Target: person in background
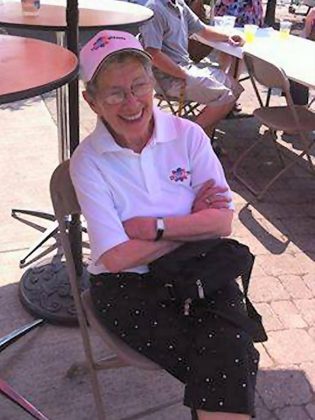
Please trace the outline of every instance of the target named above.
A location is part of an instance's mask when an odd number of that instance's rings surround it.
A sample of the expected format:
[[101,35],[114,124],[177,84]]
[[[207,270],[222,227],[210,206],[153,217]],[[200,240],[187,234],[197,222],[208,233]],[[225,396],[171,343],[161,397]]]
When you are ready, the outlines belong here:
[[262,0],[217,0],[215,4],[215,16],[221,16],[228,15],[235,16],[236,20],[235,25],[238,27],[242,27],[246,24],[254,24],[260,26],[262,26],[264,22],[263,15]]
[[302,37],[315,41],[315,7],[311,9],[307,16],[305,20],[304,28],[301,34]]
[[[213,49],[211,46],[205,44],[193,39],[189,38],[188,43],[188,50],[190,58],[196,63],[200,62],[200,61],[209,56]],[[206,10],[204,4],[203,0],[185,0],[186,3],[190,8],[199,18],[203,23],[207,24]]]
[[[258,368],[259,354],[253,345],[252,335],[244,328],[249,318],[244,305],[244,297],[234,279],[201,300],[192,300],[187,311],[175,294],[168,292],[170,286],[160,271],[151,270],[152,265],[163,256],[172,256],[173,251],[202,240],[225,237],[230,234],[234,211],[229,188],[221,165],[204,131],[193,122],[163,112],[153,105],[153,77],[150,56],[131,33],[110,30],[100,32],[83,47],[80,54],[81,76],[87,88],[82,95],[97,116],[96,129],[80,143],[70,160],[70,173],[82,212],[87,222],[91,251],[90,274],[90,290],[94,308],[104,326],[134,349],[159,365],[185,385],[184,404],[193,410],[194,419],[205,420],[248,420],[253,415],[256,377]],[[190,266],[191,271],[201,260],[203,268],[209,263],[206,252],[199,255]],[[182,276],[179,285],[184,292],[187,287]],[[210,276],[210,285],[218,280]]]
[[230,112],[243,89],[235,80],[218,68],[196,64],[190,59],[188,51],[188,38],[193,34],[197,34],[208,40],[226,42],[234,46],[243,45],[244,41],[239,35],[226,35],[203,23],[183,0],[149,0],[145,6],[153,10],[154,14],[153,18],[140,27],[141,38],[145,49],[153,57],[154,74],[158,82],[169,95],[180,98],[181,90],[185,89],[185,99],[207,105],[195,120],[210,135],[216,124]]
[[[309,88],[297,82],[290,80],[290,90],[293,101],[295,105],[307,105],[309,100]],[[302,37],[315,41],[315,8],[312,8],[305,20],[305,24],[302,32],[301,33],[301,37]]]

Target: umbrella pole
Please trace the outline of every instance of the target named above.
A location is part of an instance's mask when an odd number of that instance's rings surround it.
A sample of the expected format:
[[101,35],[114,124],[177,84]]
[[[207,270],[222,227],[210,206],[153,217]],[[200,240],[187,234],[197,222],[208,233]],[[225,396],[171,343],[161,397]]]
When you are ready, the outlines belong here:
[[[78,78],[76,78],[68,84],[68,90],[69,128],[70,150],[70,157],[79,143],[79,89]],[[78,49],[79,40],[78,23],[79,19],[78,0],[67,0],[66,16],[67,28],[66,37],[67,35],[67,48],[77,56],[78,56]],[[82,275],[82,229],[79,215],[72,216],[72,217],[69,227],[69,233],[72,250],[76,267],[76,271],[78,276]]]

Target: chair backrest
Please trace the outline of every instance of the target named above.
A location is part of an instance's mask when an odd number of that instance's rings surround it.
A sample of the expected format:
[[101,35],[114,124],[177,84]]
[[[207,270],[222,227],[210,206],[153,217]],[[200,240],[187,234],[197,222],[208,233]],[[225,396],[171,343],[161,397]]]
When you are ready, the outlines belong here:
[[244,59],[250,76],[252,76],[261,84],[269,88],[276,88],[280,89],[284,91],[289,90],[289,83],[286,75],[284,71],[280,68],[275,65],[260,58],[258,58],[248,53],[244,53]]
[[81,210],[76,195],[70,176],[69,167],[69,159],[58,166],[53,173],[51,178],[50,185],[50,189],[51,197],[55,213],[57,220],[62,219],[67,216],[75,214],[80,214]]
[[[50,183],[50,189],[51,197],[60,232],[60,237],[66,260],[67,269],[80,327],[87,358],[91,358],[90,362],[95,364],[93,361],[88,335],[86,317],[91,325],[105,342],[107,346],[117,354],[121,360],[120,365],[130,364],[145,369],[157,369],[156,365],[135,351],[130,348],[123,342],[105,329],[99,321],[93,309],[93,306],[88,291],[83,293],[83,299],[82,299],[80,283],[76,272],[75,265],[67,230],[67,221],[69,216],[76,215],[80,215],[81,211],[70,176],[69,167],[69,161],[65,161],[58,166],[52,175]],[[112,364],[107,367],[112,367]]]
[[290,90],[290,83],[288,78],[285,72],[279,67],[269,62],[255,56],[249,53],[244,53],[244,60],[252,83],[261,106],[263,105],[255,80],[264,86],[270,89],[275,88],[280,89],[284,94],[288,105],[290,109],[293,114],[296,121],[298,120]]
[[63,162],[56,168],[51,177],[50,184],[50,194],[55,214],[58,224],[60,237],[66,261],[66,266],[77,315],[86,354],[88,360],[88,364],[94,365],[93,357],[87,329],[87,324],[81,299],[81,293],[79,281],[77,277],[76,268],[68,235],[67,228],[67,220],[74,215],[80,215],[81,211],[70,176],[69,167],[69,160]]

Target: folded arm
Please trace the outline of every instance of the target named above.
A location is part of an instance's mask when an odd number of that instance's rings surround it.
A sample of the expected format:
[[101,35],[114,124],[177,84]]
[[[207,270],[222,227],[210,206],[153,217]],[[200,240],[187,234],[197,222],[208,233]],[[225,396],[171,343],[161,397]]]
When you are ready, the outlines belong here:
[[147,264],[181,246],[184,242],[200,240],[217,237],[228,236],[231,232],[231,227],[233,216],[233,211],[229,209],[231,199],[225,194],[228,188],[217,186],[212,178],[204,183],[198,192],[192,205],[192,211],[190,215],[169,217],[164,218],[165,226],[165,231],[162,240],[156,242],[156,217],[135,217],[125,221],[123,224],[124,228],[130,239],[114,247],[107,251],[101,256],[100,260],[107,268],[110,272],[118,272],[139,265]]
[[170,252],[182,245],[181,242],[162,240],[157,242],[137,239],[131,239],[108,250],[100,257],[99,261],[112,273],[117,273],[139,265],[145,265]]
[[[164,217],[165,230],[163,236],[164,239],[175,241],[184,241],[186,242],[225,236],[229,236],[231,232],[231,227],[233,216],[233,211],[228,209],[211,209],[213,208],[182,216]],[[131,238],[143,239],[149,241],[153,241],[156,236],[156,217],[135,217],[124,222],[123,224],[128,235]]]
[[[197,193],[192,205],[191,214],[180,216],[164,217],[165,230],[163,235],[163,239],[186,242],[207,239],[216,237],[229,236],[231,232],[232,221],[233,217],[233,210],[229,209],[231,201],[227,187],[218,186],[213,179],[209,179],[202,186]],[[135,217],[123,222],[124,227],[126,232],[130,238],[139,239],[150,241],[154,240],[156,236],[156,217]]]

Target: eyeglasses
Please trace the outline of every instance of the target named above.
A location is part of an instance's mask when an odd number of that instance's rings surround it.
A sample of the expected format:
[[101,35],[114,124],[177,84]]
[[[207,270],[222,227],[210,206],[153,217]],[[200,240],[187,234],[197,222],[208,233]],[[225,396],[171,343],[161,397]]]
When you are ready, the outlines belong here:
[[131,88],[127,90],[121,89],[114,91],[116,92],[109,93],[102,95],[102,99],[106,104],[111,105],[116,105],[120,104],[124,101],[126,100],[128,94],[130,93],[137,98],[143,96],[147,94],[151,91],[153,85],[151,81],[144,81],[146,82],[141,82],[134,84]]

